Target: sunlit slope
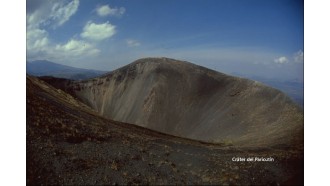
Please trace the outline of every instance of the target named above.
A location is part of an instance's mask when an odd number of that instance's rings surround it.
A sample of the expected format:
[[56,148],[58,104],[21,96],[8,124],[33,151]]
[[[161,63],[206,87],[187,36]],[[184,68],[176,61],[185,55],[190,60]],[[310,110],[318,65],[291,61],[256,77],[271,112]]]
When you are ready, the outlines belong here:
[[66,89],[104,116],[111,119],[134,124],[169,134],[201,140],[215,142],[227,142],[239,145],[260,145],[269,146],[282,144],[289,145],[302,142],[303,136],[303,113],[286,95],[279,91],[258,82],[231,76],[186,62],[165,58],[146,58],[141,59],[101,77],[79,82],[74,82],[66,86]]

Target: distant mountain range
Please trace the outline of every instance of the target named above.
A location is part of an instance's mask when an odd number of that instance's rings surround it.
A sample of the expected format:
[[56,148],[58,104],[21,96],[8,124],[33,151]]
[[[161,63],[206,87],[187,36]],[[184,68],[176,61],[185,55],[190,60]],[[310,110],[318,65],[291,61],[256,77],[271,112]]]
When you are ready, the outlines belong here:
[[77,68],[59,64],[45,60],[37,60],[35,61],[31,61],[26,63],[26,70],[28,74],[35,76],[51,76],[61,78],[65,78],[75,80],[82,80],[97,77],[107,72],[105,71],[91,70],[89,69]]
[[258,81],[272,87],[280,90],[287,94],[291,99],[293,99],[302,109],[304,106],[304,82],[303,82],[296,80],[282,80],[270,78],[260,77],[262,76],[256,76],[246,75],[234,72],[230,74],[233,75]]
[[251,79],[262,82],[263,83],[273,87],[282,91],[292,98],[295,102],[303,108],[304,104],[304,83],[302,82],[291,80],[293,81],[281,81],[272,79],[260,78],[251,78]]

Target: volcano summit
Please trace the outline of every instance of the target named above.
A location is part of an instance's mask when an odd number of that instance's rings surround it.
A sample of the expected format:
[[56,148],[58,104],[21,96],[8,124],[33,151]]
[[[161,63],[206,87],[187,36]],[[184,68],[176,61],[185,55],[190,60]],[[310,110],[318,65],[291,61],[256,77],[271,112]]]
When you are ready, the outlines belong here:
[[[70,81],[57,86],[70,93],[106,118],[137,125],[168,134],[197,140],[220,143],[227,142],[240,146],[270,146],[303,144],[303,112],[290,98],[280,91],[251,80],[231,76],[202,67],[188,62],[165,58],[144,58],[99,77],[83,81]],[[50,79],[48,83],[53,84]]]

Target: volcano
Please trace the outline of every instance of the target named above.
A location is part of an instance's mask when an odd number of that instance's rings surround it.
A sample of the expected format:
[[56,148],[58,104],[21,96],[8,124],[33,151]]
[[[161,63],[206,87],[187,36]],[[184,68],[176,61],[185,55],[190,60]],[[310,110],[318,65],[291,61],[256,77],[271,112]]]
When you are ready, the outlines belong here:
[[88,105],[103,117],[117,121],[133,124],[164,133],[180,137],[215,143],[229,143],[239,146],[262,146],[291,145],[302,144],[303,138],[303,112],[290,98],[280,91],[252,80],[231,76],[187,62],[166,58],[144,58],[99,77],[82,81],[65,81],[65,83],[56,83],[50,78],[47,82],[64,90]]

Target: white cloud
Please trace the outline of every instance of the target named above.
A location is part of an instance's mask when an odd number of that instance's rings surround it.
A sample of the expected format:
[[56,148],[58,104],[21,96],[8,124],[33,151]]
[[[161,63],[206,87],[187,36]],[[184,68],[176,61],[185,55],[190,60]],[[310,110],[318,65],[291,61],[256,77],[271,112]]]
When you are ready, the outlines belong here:
[[34,29],[28,29],[26,35],[27,33],[27,44],[26,42],[27,48],[27,57],[30,58],[34,58],[38,56],[43,56],[47,53],[50,42],[48,38],[48,34],[45,30],[36,28]]
[[100,51],[92,44],[82,40],[71,39],[63,44],[56,43],[55,41],[50,38],[47,29],[56,29],[61,26],[65,23],[77,12],[79,4],[79,0],[75,0],[71,1],[62,0],[60,1],[40,1],[30,4],[30,9],[27,9],[27,30],[26,34],[27,40],[27,56],[28,60],[32,60],[43,59],[61,61],[73,61],[71,60],[97,55]]
[[98,41],[112,37],[116,32],[116,26],[113,25],[108,22],[101,24],[97,24],[90,21],[84,26],[83,31],[80,35],[83,38],[89,39],[91,40]]
[[48,35],[48,34],[45,30],[39,29],[28,29],[26,35],[27,33],[27,47],[28,51],[31,50],[40,50],[47,46],[49,42]]
[[70,39],[66,44],[62,45],[58,44],[57,46],[56,44],[55,50],[56,50],[65,54],[69,54],[71,56],[75,57],[83,55],[92,56],[98,54],[100,51],[94,47],[94,46],[87,42],[73,39]]
[[39,38],[41,39],[36,40],[35,44],[27,51],[28,59],[29,60],[37,60],[42,59],[61,61],[70,61],[87,57],[94,56],[98,55],[101,51],[98,49],[92,44],[82,40],[71,39],[67,42],[63,44],[55,44],[51,42],[44,38]]
[[71,16],[75,14],[78,9],[79,4],[79,0],[74,0],[69,3],[65,5],[65,4],[60,2],[56,3],[52,6],[52,10],[50,16],[54,21],[55,22],[54,27],[60,26],[62,25],[69,20]]
[[[79,4],[79,0],[68,1],[66,0],[61,0],[57,1],[27,1],[27,30],[26,34],[27,42],[27,54],[28,60],[41,59],[46,59],[63,58],[64,52],[56,50],[56,44],[49,38],[49,34],[47,30],[50,28],[55,29],[60,26],[61,26],[69,20],[71,16],[77,12]],[[73,54],[64,54],[70,56],[68,55],[74,56],[74,52]]]
[[62,0],[60,1],[56,1],[49,3],[51,2],[45,1],[40,3],[39,7],[35,8],[35,10],[31,12],[30,13],[28,9],[27,11],[27,19],[28,29],[31,28],[37,28],[41,26],[49,26],[53,28],[59,27],[69,20],[71,16],[75,14],[77,12],[79,4],[79,0],[75,0],[70,2],[64,1],[66,0]]
[[304,54],[302,50],[297,51],[299,52],[294,53],[293,57],[294,61],[294,62],[299,63],[303,63],[304,59]]
[[127,46],[132,47],[136,47],[141,45],[138,41],[130,39],[127,39],[126,42]]
[[288,63],[290,61],[284,56],[274,59],[274,62],[280,64]]
[[108,5],[103,5],[105,6],[98,7],[96,10],[97,14],[102,17],[109,16],[107,15],[116,16],[121,16],[125,13],[125,9],[124,7],[116,8],[118,7],[112,8]]

